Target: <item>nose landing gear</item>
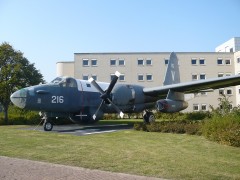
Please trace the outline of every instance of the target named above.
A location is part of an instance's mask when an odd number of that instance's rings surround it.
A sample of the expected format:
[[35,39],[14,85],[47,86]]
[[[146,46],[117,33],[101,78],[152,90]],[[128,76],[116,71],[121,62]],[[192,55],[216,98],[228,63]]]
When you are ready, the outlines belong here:
[[53,127],[53,124],[49,121],[45,120],[43,125],[44,129],[44,131],[51,131]]

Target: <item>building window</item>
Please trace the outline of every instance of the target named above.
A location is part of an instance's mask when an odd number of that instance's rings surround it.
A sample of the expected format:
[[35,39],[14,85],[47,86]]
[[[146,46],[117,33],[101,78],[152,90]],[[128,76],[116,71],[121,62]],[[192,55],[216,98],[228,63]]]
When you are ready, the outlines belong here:
[[227,95],[232,95],[233,94],[232,89],[227,89],[226,92]]
[[84,80],[88,80],[88,78],[89,80],[88,75],[83,75],[82,78]]
[[233,52],[233,48],[230,48],[230,52]]
[[150,66],[151,64],[152,66],[152,60],[151,59],[147,59],[146,61],[146,65]]
[[225,77],[226,76],[231,76],[231,73],[226,73]]
[[125,60],[123,59],[119,59],[119,66],[124,66],[125,64]]
[[125,81],[125,75],[120,75],[119,77],[119,81]]
[[96,59],[92,59],[91,62],[92,67],[93,66],[97,66],[97,60]]
[[[233,107],[233,105],[231,104],[229,104],[229,109],[232,109]],[[223,107],[224,106],[220,105],[220,109],[223,109]]]
[[147,74],[146,77],[147,82],[148,81],[152,81],[153,79],[152,75],[151,74]]
[[200,59],[199,62],[200,65],[205,65],[205,59]]
[[193,111],[199,111],[199,105],[197,104],[193,104]]
[[240,63],[240,57],[237,58],[237,63]]
[[219,89],[219,95],[224,95],[224,89]]
[[169,61],[168,59],[165,59],[165,65],[167,65]]
[[91,76],[96,82],[97,80],[97,75],[93,75]]
[[198,80],[198,78],[197,74],[192,74],[192,78],[193,82],[194,80]]
[[200,74],[200,78],[201,80],[206,79],[206,75],[204,74]]
[[116,60],[114,59],[110,59],[110,66],[116,66]]
[[195,59],[191,59],[191,64],[193,65],[197,65],[197,59],[193,58]]
[[201,104],[201,110],[203,111],[207,111],[207,105],[205,104]]
[[221,59],[217,59],[217,64],[219,65],[223,65],[223,60]]
[[110,77],[110,81],[112,81],[115,76],[115,74],[111,74]]
[[139,74],[138,77],[138,81],[144,81],[144,78],[143,74]]
[[224,73],[218,73],[218,77],[223,77],[224,75]]
[[230,59],[226,59],[225,62],[226,65],[231,65],[231,60]]
[[138,59],[138,65],[143,66],[144,64],[144,60],[142,59]]
[[83,66],[89,66],[89,60],[87,59],[83,59]]

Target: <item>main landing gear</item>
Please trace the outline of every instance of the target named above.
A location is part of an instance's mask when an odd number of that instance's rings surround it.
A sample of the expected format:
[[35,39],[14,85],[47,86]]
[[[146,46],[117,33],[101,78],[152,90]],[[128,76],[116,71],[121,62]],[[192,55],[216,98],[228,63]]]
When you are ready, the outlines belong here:
[[154,112],[146,111],[145,111],[143,115],[143,119],[145,123],[150,123],[155,122],[155,117],[153,113]]

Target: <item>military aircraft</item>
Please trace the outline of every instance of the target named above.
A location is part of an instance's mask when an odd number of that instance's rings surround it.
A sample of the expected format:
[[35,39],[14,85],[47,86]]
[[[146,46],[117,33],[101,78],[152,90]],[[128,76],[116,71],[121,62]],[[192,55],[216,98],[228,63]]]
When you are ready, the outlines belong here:
[[201,92],[231,86],[240,85],[240,75],[188,82],[184,82],[180,83],[180,77],[177,53],[171,52],[163,84],[163,86],[148,88],[139,85],[127,84],[117,84],[120,73],[116,72],[110,83],[100,82],[96,82],[92,77],[88,81],[84,80],[80,80],[70,77],[57,77],[51,82],[47,84],[38,85],[24,88],[13,93],[10,98],[13,104],[21,108],[31,110],[40,111],[44,121],[44,131],[51,131],[53,127],[52,119],[58,117],[66,117],[76,123],[93,123],[103,118],[104,113],[118,113],[122,118],[125,113],[132,113],[145,112],[143,118],[145,122],[151,122],[155,120],[153,113],[150,111],[154,108],[161,112],[168,113],[178,112],[187,108],[188,104],[184,98],[184,94]]

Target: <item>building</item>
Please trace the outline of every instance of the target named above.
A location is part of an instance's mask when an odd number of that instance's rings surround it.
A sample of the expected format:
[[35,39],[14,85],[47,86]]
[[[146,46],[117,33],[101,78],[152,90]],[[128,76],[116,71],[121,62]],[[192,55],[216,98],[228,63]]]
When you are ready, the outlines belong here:
[[226,42],[222,44],[215,48],[215,51],[218,52],[235,52],[240,51],[240,37],[236,37],[232,38]]
[[[111,76],[118,70],[121,74],[119,79],[119,83],[130,83],[142,85],[146,87],[162,86],[170,52],[124,52],[120,53],[74,53],[74,61],[70,62],[57,62],[57,76],[71,76],[79,79],[83,79],[87,80],[91,77],[98,81],[109,82],[111,81]],[[240,38],[234,38],[224,43],[216,48],[216,52],[176,52],[179,61],[180,75],[181,82],[194,81],[202,79],[213,78],[238,74],[240,73]],[[238,87],[230,87],[213,91],[214,92],[203,92],[195,95],[195,98],[188,101],[189,107],[184,111],[205,111],[209,110],[209,106],[217,107],[219,102],[218,99],[222,93],[227,95],[233,106],[240,104],[240,86]]]

